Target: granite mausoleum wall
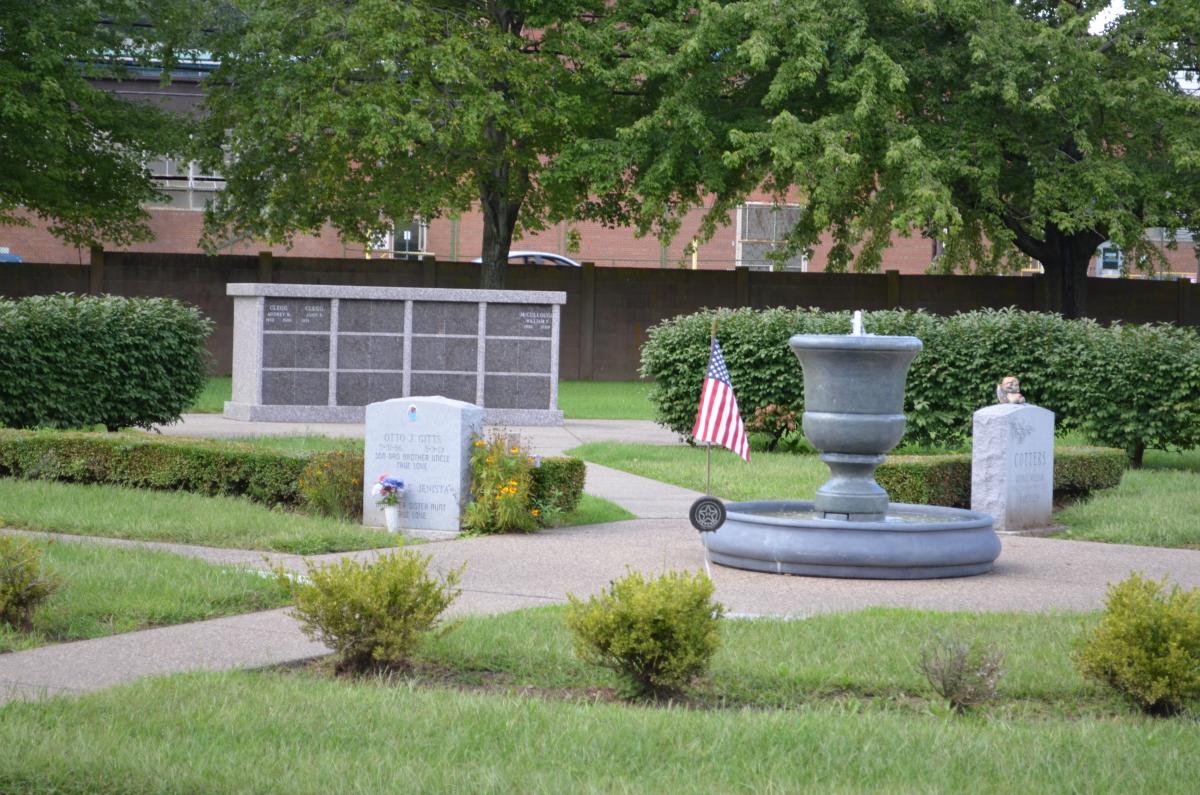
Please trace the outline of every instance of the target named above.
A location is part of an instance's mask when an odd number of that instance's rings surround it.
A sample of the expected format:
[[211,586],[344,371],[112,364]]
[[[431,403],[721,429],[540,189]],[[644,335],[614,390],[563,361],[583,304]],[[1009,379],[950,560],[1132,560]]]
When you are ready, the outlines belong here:
[[366,405],[399,397],[436,395],[483,407],[486,421],[493,424],[553,424],[562,422],[562,412],[557,409],[558,357],[563,293],[547,291],[474,290],[245,283],[228,285],[228,294],[234,298],[233,400],[226,404],[225,415],[233,419],[361,422]]

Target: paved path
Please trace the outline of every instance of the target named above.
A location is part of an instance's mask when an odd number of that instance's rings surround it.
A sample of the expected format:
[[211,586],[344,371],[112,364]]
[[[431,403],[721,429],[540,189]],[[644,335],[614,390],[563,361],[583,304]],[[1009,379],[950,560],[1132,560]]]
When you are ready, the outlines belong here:
[[[1108,585],[1136,570],[1155,578],[1166,576],[1187,588],[1200,588],[1200,552],[1007,536],[994,573],[970,578],[907,582],[826,579],[759,574],[711,566],[717,597],[735,616],[801,616],[882,606],[938,610],[1005,611],[1070,611],[1099,609]],[[421,546],[439,572],[466,563],[461,597],[451,610],[455,614],[482,614],[564,602],[567,594],[594,594],[631,567],[649,573],[674,569],[695,570],[705,568],[702,542],[683,517],[696,493],[590,464],[587,491],[619,502],[641,518],[631,521],[547,531],[531,535],[508,535],[431,543]],[[98,689],[146,676],[185,670],[268,666],[308,659],[326,650],[305,638],[286,610],[274,610],[0,655],[0,701]],[[528,434],[538,451],[548,455],[607,433],[646,441],[651,431],[638,424],[591,421]],[[264,568],[262,552],[104,539],[96,543],[164,549],[213,562]],[[272,555],[272,562],[302,572],[306,561],[323,563],[343,556]],[[190,415],[202,419],[183,424],[190,435],[221,435],[230,429],[209,424],[211,415]],[[345,553],[359,559],[371,559],[383,551]],[[329,433],[329,425],[313,429]]]
[[[1200,551],[1174,550],[1009,536],[1003,539],[1004,550],[993,573],[973,578],[910,582],[838,580],[768,575],[712,566],[717,598],[736,616],[797,616],[882,606],[940,610],[1005,611],[1074,611],[1100,608],[1107,585],[1136,570],[1156,578],[1164,575],[1188,588],[1200,587]],[[630,567],[646,572],[704,568],[703,548],[686,521],[643,519],[602,525],[554,530],[532,535],[484,537],[422,545],[438,572],[466,563],[462,596],[452,609],[454,614],[482,614],[564,602],[568,593],[585,595],[597,592]],[[284,609],[53,646],[0,656],[0,702],[11,698],[93,690],[146,676],[184,670],[256,667],[306,660],[325,651],[307,640]],[[302,571],[303,560],[284,555],[283,565]],[[213,560],[193,547],[179,547],[176,551]],[[353,558],[370,559],[380,551],[349,553]],[[319,564],[342,556],[332,555],[309,558]]]

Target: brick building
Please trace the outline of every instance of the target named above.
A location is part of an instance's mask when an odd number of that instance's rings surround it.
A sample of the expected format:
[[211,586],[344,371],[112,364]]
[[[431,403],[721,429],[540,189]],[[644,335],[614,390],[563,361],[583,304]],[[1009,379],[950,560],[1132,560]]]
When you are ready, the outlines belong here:
[[[768,196],[752,196],[708,242],[691,249],[703,212],[695,211],[684,219],[679,235],[666,246],[653,237],[637,238],[631,230],[608,228],[593,222],[562,223],[514,242],[514,248],[547,251],[606,266],[719,270],[746,267],[761,269],[770,267],[764,255],[784,237],[800,211],[798,204],[773,209]],[[465,261],[479,256],[482,238],[482,216],[474,211],[458,218],[438,218],[426,223],[412,221],[372,247],[342,240],[331,227],[319,235],[297,235],[291,247],[269,246],[254,240],[230,240],[220,247],[219,254],[252,254],[262,251],[308,257],[354,258],[429,255],[445,261]],[[198,253],[204,203],[224,184],[219,174],[200,174],[194,165],[160,157],[146,164],[169,195],[166,203],[148,207],[154,240],[129,246],[121,250],[162,253]],[[201,82],[207,67],[200,65],[174,73],[170,85],[161,87],[157,73],[122,82],[103,81],[99,85],[134,101],[150,102],[185,116],[195,110],[202,93]],[[87,263],[90,252],[58,242],[36,218],[29,227],[0,226],[0,247],[32,263]],[[935,241],[915,233],[908,237],[897,235],[883,255],[883,269],[909,274],[924,274],[937,252]],[[1197,254],[1189,239],[1167,254],[1171,272],[1197,279]],[[825,269],[831,242],[824,239],[810,258],[795,257],[787,263],[787,270],[818,272]],[[1120,276],[1123,264],[1118,253],[1102,249],[1092,266],[1092,275]],[[568,240],[577,235],[580,243],[579,251],[568,251]]]

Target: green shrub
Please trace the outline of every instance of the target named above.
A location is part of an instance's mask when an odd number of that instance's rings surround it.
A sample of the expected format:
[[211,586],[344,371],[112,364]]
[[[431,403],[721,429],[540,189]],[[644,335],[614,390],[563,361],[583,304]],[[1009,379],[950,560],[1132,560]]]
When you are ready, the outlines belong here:
[[[876,471],[876,481],[888,492],[890,501],[964,508],[971,506],[971,454],[951,454],[953,455],[891,456]],[[1055,451],[1053,492],[1057,498],[1081,496],[1090,492],[1117,486],[1129,462],[1122,450],[1088,447],[1059,447]]]
[[36,546],[14,536],[0,535],[0,623],[21,631],[27,632],[32,630],[32,617],[38,606],[61,587],[61,581],[41,567],[41,550]]
[[1092,333],[1103,338],[1105,356],[1097,358],[1086,371],[1089,381],[1084,385],[1100,399],[1092,401],[1083,415],[1081,425],[1088,437],[1100,444],[1124,449],[1135,467],[1140,467],[1146,448],[1188,450],[1200,444],[1200,340],[1194,330],[1167,325],[1126,326],[1117,324],[1107,329],[1091,329]]
[[0,476],[82,483],[108,484],[136,488],[186,491],[210,495],[241,496],[269,506],[296,507],[302,503],[298,483],[307,464],[306,458],[226,442],[146,436],[139,434],[110,434],[34,431],[0,430]]
[[363,494],[362,481],[364,468],[363,454],[342,450],[312,454],[299,478],[298,485],[305,510],[310,513],[327,516],[342,520],[361,523]]
[[1166,590],[1166,580],[1155,582],[1135,574],[1120,583],[1109,587],[1105,611],[1097,628],[1080,639],[1075,652],[1076,664],[1082,674],[1110,685],[1141,710],[1152,715],[1163,716],[1175,714],[1182,710],[1187,700],[1200,696],[1200,590],[1183,591],[1176,585]]
[[582,459],[571,457],[535,458],[535,464],[531,472],[530,501],[533,506],[540,509],[541,525],[552,524],[546,517],[551,513],[567,514],[576,510],[582,497],[586,473],[586,466]]
[[585,602],[570,594],[566,622],[575,635],[574,650],[582,660],[613,669],[626,677],[637,695],[663,695],[681,690],[706,670],[720,643],[719,622],[725,608],[711,599],[714,589],[712,581],[701,573],[670,572],[652,580],[646,580],[641,573],[631,572],[612,583],[610,588]]
[[0,301],[0,426],[23,428],[84,428],[99,424],[113,431],[122,427],[148,427],[175,421],[200,393],[206,382],[208,359],[203,344],[213,325],[196,308],[173,299],[149,298],[90,297],[61,294]]
[[[462,567],[451,570],[440,580],[428,574],[429,558],[409,549],[403,549],[396,553],[386,554],[371,562],[361,562],[347,558],[327,566],[307,565],[307,581],[295,579],[281,568],[275,570],[278,580],[290,589],[295,600],[294,612],[307,636],[323,643],[338,654],[338,668],[345,671],[363,671],[371,668],[404,667],[424,636],[439,627],[442,613],[458,598]],[[453,627],[442,627],[442,633]]]
[[1095,447],[1067,447],[1055,449],[1054,474],[1054,492],[1056,497],[1079,496],[1098,490],[1117,487],[1130,463],[1129,459],[1121,450]]
[[[904,444],[957,449],[970,439],[972,412],[994,402],[994,388],[1004,375],[1019,375],[1026,399],[1055,412],[1058,430],[1083,430],[1094,441],[1123,448],[1135,458],[1144,447],[1187,448],[1200,444],[1200,340],[1194,330],[1160,326],[1104,328],[1089,320],[1065,320],[1057,315],[1011,310],[979,310],[943,318],[917,311],[893,310],[866,312],[865,325],[871,333],[917,336],[925,349],[914,359],[907,378],[905,409],[908,419]],[[650,329],[642,353],[641,376],[655,379],[649,395],[660,422],[686,438],[693,425],[708,355],[709,336],[714,320],[744,418],[754,424],[756,412],[773,405],[798,414],[803,408],[803,372],[786,342],[795,333],[846,334],[850,328],[849,313],[776,308],[767,310],[710,310],[668,320]],[[780,436],[778,426],[758,431]]]
[[1003,653],[992,645],[970,644],[957,638],[939,635],[923,647],[916,667],[939,695],[947,701],[953,710],[961,712],[982,704],[994,697],[998,682],[1003,673]]
[[886,462],[876,469],[876,480],[887,492],[892,502],[933,505],[952,507],[969,507],[971,498],[971,455],[956,454],[951,455],[917,456],[889,456]]

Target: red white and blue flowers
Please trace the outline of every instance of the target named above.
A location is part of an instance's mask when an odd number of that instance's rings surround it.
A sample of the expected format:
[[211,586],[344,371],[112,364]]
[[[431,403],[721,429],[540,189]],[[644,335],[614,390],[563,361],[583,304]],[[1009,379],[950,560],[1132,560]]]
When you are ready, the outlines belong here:
[[377,503],[380,507],[398,505],[404,494],[405,484],[403,480],[395,478],[390,478],[385,474],[380,476],[378,482],[373,485],[371,494],[378,498]]

